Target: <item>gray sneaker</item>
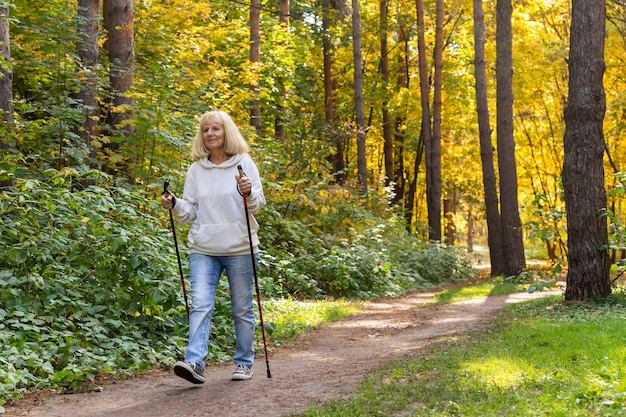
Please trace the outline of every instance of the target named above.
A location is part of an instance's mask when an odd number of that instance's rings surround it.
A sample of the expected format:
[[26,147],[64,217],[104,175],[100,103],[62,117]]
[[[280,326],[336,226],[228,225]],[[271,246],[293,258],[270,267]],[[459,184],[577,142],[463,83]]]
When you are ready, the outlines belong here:
[[236,368],[232,375],[232,380],[248,380],[253,376],[253,372],[250,368],[246,366],[241,364],[237,364]]
[[193,362],[186,363],[179,361],[174,366],[174,373],[178,376],[194,384],[202,384],[206,381],[203,375],[203,368],[199,365]]

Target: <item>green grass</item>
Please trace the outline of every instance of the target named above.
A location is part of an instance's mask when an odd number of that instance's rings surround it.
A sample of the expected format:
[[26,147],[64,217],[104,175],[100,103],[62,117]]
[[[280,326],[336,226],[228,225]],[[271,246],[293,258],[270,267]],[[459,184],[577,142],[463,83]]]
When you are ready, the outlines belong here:
[[433,300],[430,304],[441,304],[468,300],[476,298],[508,294],[528,291],[532,284],[527,282],[521,282],[512,280],[508,280],[498,277],[473,285],[454,288],[444,290],[434,296]]
[[292,299],[274,299],[264,302],[263,306],[264,322],[266,329],[270,333],[274,344],[278,345],[282,344],[286,341],[292,339],[299,334],[316,327],[322,324],[336,321],[342,318],[355,313],[360,307],[362,303],[351,301],[339,300],[300,301]]
[[388,364],[366,378],[359,388],[360,394],[350,398],[310,408],[303,416],[521,416],[626,416],[626,302],[622,291],[611,303],[577,305],[567,304],[557,295],[509,306],[503,311],[490,331],[450,339],[430,349],[419,357]]

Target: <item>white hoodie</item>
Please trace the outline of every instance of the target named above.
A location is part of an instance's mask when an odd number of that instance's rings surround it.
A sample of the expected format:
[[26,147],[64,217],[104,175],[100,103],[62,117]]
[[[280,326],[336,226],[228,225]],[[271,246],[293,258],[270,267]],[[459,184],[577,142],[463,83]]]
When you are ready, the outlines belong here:
[[217,256],[251,254],[242,195],[239,193],[235,176],[239,174],[237,166],[241,165],[245,174],[252,182],[252,193],[247,197],[247,201],[254,252],[258,252],[259,241],[257,233],[259,226],[254,216],[266,203],[257,166],[249,156],[244,154],[237,154],[222,164],[216,165],[205,158],[194,162],[188,170],[182,199],[177,199],[173,211],[181,223],[193,222],[188,235],[191,252]]

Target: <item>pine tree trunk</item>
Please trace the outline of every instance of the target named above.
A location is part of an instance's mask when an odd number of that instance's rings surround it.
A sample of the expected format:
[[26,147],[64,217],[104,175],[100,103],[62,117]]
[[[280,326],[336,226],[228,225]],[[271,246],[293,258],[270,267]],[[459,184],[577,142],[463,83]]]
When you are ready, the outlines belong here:
[[77,47],[77,55],[81,65],[78,78],[82,80],[80,91],[77,95],[77,99],[82,103],[85,115],[85,120],[76,132],[83,140],[89,150],[89,157],[96,159],[96,149],[92,144],[92,139],[98,136],[98,117],[99,111],[97,98],[98,78],[98,68],[100,55],[98,42],[99,36],[100,0],[78,0],[78,18],[79,16]]
[[443,32],[444,4],[443,0],[436,0],[436,25],[434,56],[433,60],[434,68],[434,85],[432,114],[433,120],[431,155],[430,159],[431,163],[430,169],[431,175],[431,189],[429,193],[429,203],[432,207],[428,214],[431,233],[430,239],[434,241],[441,241],[442,219],[442,183],[441,160],[442,120],[442,97],[443,75]]
[[566,126],[564,138],[564,161],[562,173],[567,219],[568,245],[568,269],[565,300],[587,301],[592,296],[606,297],[612,292],[610,287],[607,220],[602,214],[607,206],[604,178],[603,157],[604,152],[603,123],[606,107],[603,85],[603,75],[605,70],[604,51],[606,8],[604,0],[573,0],[569,62],[569,94],[564,114]]
[[255,129],[258,136],[262,137],[261,108],[259,96],[260,94],[260,76],[258,68],[261,62],[260,55],[260,18],[261,4],[260,0],[250,0],[250,61],[253,67],[256,72],[254,82],[250,85],[250,89],[254,97],[252,101],[250,110],[251,124]]
[[511,0],[497,0],[496,57],[497,99],[497,126],[498,166],[500,177],[500,197],[502,234],[503,244],[504,274],[508,276],[518,275],[525,266],[525,259],[522,230],[518,204],[518,191],[515,156],[515,145],[513,131],[512,54],[512,26],[511,22],[512,10]]
[[357,156],[358,174],[358,180],[362,194],[367,194],[368,190],[367,170],[366,149],[365,145],[366,139],[365,120],[363,90],[363,71],[361,45],[361,34],[360,11],[359,0],[352,0],[352,18],[354,77],[354,95],[355,101],[356,123]]
[[324,75],[325,121],[328,128],[329,136],[329,141],[332,146],[331,154],[327,158],[332,165],[332,171],[334,180],[339,184],[344,184],[346,178],[344,160],[344,144],[335,126],[334,113],[334,93],[336,85],[335,79],[333,75],[333,59],[334,49],[330,38],[331,36],[330,31],[332,24],[332,20],[330,14],[330,1],[324,0],[322,21],[323,29],[323,57]]
[[[0,129],[0,156],[2,156],[8,151],[15,148],[16,144],[14,134],[15,130],[13,126],[13,92],[12,87],[13,77],[13,73],[10,66],[0,65],[0,119],[3,123]],[[0,58],[6,63],[11,63],[10,44],[9,17],[9,8],[0,6]],[[0,181],[0,188],[10,187],[14,182],[9,178],[4,180]]]
[[[406,184],[404,169],[404,153],[405,147],[404,126],[406,118],[403,114],[397,114],[394,118],[394,143],[395,147],[394,158],[394,179],[395,185],[394,189],[395,193],[393,203],[394,204],[404,201]],[[398,64],[397,85],[398,89],[409,88],[408,62],[410,49],[405,32],[405,28],[401,25],[398,29],[398,45],[402,45],[402,53],[398,54]],[[408,220],[407,226],[410,231],[411,224],[410,219]],[[408,206],[405,202],[404,207]]]
[[502,237],[495,171],[494,165],[493,146],[491,138],[491,132],[487,94],[486,69],[484,46],[485,42],[484,27],[484,15],[482,5],[482,0],[473,0],[474,12],[475,69],[476,95],[479,130],[481,160],[482,164],[483,184],[488,234],[488,241],[491,269],[491,276],[497,276],[503,274],[504,268],[502,249]]
[[[394,168],[393,139],[392,124],[390,114],[388,107],[387,93],[389,84],[389,68],[388,45],[388,37],[387,0],[380,0],[380,19],[381,33],[380,37],[381,53],[381,74],[383,82],[385,94],[382,105],[382,110],[383,136],[384,144],[383,148],[385,172],[385,186],[389,187],[394,179]],[[389,205],[393,205],[395,198],[392,196],[389,201]]]
[[[13,93],[12,89],[13,73],[10,66],[0,65],[0,105],[1,119],[6,123],[13,123]],[[0,7],[0,53],[4,63],[11,63],[10,42],[9,19],[9,7]],[[16,146],[13,141],[7,143],[3,140],[0,140],[0,149],[6,149]]]
[[[107,32],[107,39],[105,46],[110,62],[110,91],[112,99],[107,120],[108,124],[113,131],[111,136],[118,137],[128,137],[134,135],[134,128],[132,123],[126,123],[130,116],[133,100],[125,94],[132,86],[134,69],[134,31],[133,27],[134,13],[134,4],[132,0],[104,0],[103,4],[104,16],[104,25]],[[111,151],[116,152],[120,147],[120,141],[113,140],[110,147]],[[114,171],[118,168],[115,164],[108,162],[107,168]]]
[[[287,91],[285,85],[285,81],[283,76],[280,73],[277,77],[277,84],[279,92],[279,95],[277,99],[275,123],[275,139],[279,142],[284,142],[285,138],[285,104],[287,96]],[[279,17],[282,30],[288,33],[290,24],[289,16],[290,0],[280,0],[279,5]],[[284,42],[283,48],[287,48],[286,42]]]
[[436,196],[436,187],[434,182],[433,169],[433,144],[430,115],[429,92],[429,75],[427,70],[426,51],[426,46],[424,34],[424,9],[423,0],[416,0],[418,32],[418,58],[422,112],[422,123],[421,128],[423,140],[425,148],[426,184],[426,195],[428,216],[429,234],[429,240],[434,241],[441,241],[441,231],[440,194]]

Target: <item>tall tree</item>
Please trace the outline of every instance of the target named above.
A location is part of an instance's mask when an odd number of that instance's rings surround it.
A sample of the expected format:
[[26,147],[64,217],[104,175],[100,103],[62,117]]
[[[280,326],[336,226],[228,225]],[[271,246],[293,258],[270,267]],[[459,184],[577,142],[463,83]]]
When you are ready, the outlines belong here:
[[366,136],[364,107],[363,88],[363,69],[361,45],[361,32],[360,9],[359,0],[352,0],[352,23],[353,45],[354,81],[354,97],[356,117],[357,164],[358,166],[358,180],[362,194],[367,194],[368,188],[366,150]]
[[[383,85],[384,97],[382,104],[383,128],[383,138],[384,144],[383,148],[385,173],[385,186],[389,187],[394,179],[394,168],[393,139],[392,124],[389,110],[387,97],[389,86],[389,80],[388,33],[388,9],[387,0],[380,0],[380,31],[381,63],[380,67]],[[390,204],[394,204],[395,198],[391,196]]]
[[[0,127],[0,157],[2,157],[5,152],[15,148],[16,146],[13,111],[13,92],[12,88],[13,78],[13,72],[11,66],[10,41],[9,18],[9,7],[2,5],[0,7],[0,119],[3,123]],[[14,183],[10,177],[4,180],[0,180],[0,188],[9,187]]]
[[[431,139],[432,143],[430,148],[431,152],[430,162],[431,184],[429,204],[432,204],[432,210],[429,210],[429,224],[432,228],[430,239],[436,241],[442,241],[441,233],[442,191],[441,152],[442,128],[442,99],[443,77],[443,34],[444,4],[444,0],[436,0],[435,35],[435,42],[433,63],[434,67],[433,113],[433,127]],[[434,217],[431,222],[431,213]],[[454,202],[454,196],[450,198]]]
[[[397,112],[394,116],[394,183],[394,198],[391,204],[397,204],[403,201],[405,196],[404,154],[405,141],[404,132],[404,126],[406,122],[405,112]],[[408,40],[405,31],[405,26],[401,23],[397,30],[398,44],[401,52],[398,55],[397,90],[409,89],[409,63],[408,65],[410,49]],[[410,230],[412,217],[413,216],[405,216],[408,230]]]
[[564,113],[566,126],[564,138],[564,160],[562,172],[567,218],[568,244],[568,268],[565,299],[586,301],[593,296],[607,297],[611,292],[609,275],[610,261],[608,251],[607,219],[602,214],[607,206],[604,178],[603,157],[605,147],[603,133],[603,123],[606,107],[603,79],[605,68],[604,54],[606,5],[604,0],[573,0],[570,36],[569,69],[569,94]]
[[[285,78],[280,74],[277,78],[277,85],[279,93],[276,106],[275,129],[275,138],[280,142],[284,142],[285,138],[285,119],[284,121],[285,104],[287,93],[285,85]],[[280,0],[279,5],[279,14],[280,26],[285,33],[289,33],[290,17],[289,11],[290,5],[290,0]]]
[[[134,135],[134,127],[130,120],[133,99],[125,93],[133,86],[134,66],[134,0],[103,0],[103,7],[104,26],[107,33],[107,38],[104,45],[107,52],[110,64],[109,77],[111,100],[107,121],[110,127],[114,129],[113,136],[119,138],[113,140],[111,144],[111,151],[115,152],[119,150],[121,140]],[[113,154],[106,166],[110,169],[114,168],[114,164],[123,158]]]
[[81,126],[77,129],[77,133],[84,141],[92,158],[96,158],[96,148],[91,143],[98,133],[98,102],[97,98],[98,78],[98,67],[100,58],[98,41],[99,37],[100,0],[78,0],[78,28],[77,33],[78,37],[76,45],[78,58],[81,65],[78,76],[82,80],[81,89],[77,97],[84,107],[85,119]]
[[434,241],[441,241],[441,210],[440,195],[435,194],[436,187],[433,181],[433,143],[431,125],[431,118],[429,98],[429,76],[427,67],[425,34],[424,11],[424,5],[423,0],[416,0],[418,35],[418,58],[421,100],[422,109],[421,128],[423,141],[425,148],[426,170],[426,192],[429,232],[429,240]]
[[[0,50],[2,61],[0,61],[0,106],[1,118],[4,123],[11,125],[13,122],[13,93],[12,89],[13,77],[13,72],[11,66],[10,39],[9,20],[9,7],[2,5],[0,8]],[[15,147],[14,137],[8,133],[3,135],[4,139],[0,141],[0,150],[3,150]],[[6,139],[9,139],[8,143]]]
[[502,247],[502,237],[499,208],[498,204],[497,185],[494,166],[493,146],[491,138],[491,132],[487,94],[485,48],[484,14],[481,0],[473,0],[474,30],[475,59],[474,61],[476,97],[479,133],[480,152],[482,167],[484,199],[486,212],[487,232],[491,269],[491,276],[497,276],[503,274],[504,270]]
[[513,126],[513,97],[512,78],[513,74],[512,59],[512,7],[511,0],[497,0],[496,9],[496,73],[497,85],[496,89],[497,113],[497,128],[498,166],[500,177],[500,196],[503,245],[504,273],[509,276],[518,275],[525,266],[525,260],[521,222],[518,204],[518,190],[515,155],[515,146]]
[[322,0],[323,51],[324,85],[324,97],[325,119],[328,131],[330,142],[334,148],[328,158],[332,165],[332,173],[335,181],[340,184],[345,183],[344,143],[340,135],[335,126],[335,119],[334,115],[335,111],[334,96],[337,83],[334,75],[333,66],[334,47],[331,38],[331,29],[333,25],[333,21],[331,8],[343,11],[343,4],[339,2],[335,2],[328,0]]
[[250,61],[254,77],[250,86],[253,96],[250,112],[251,120],[251,124],[255,129],[258,136],[262,136],[261,110],[260,95],[260,79],[259,74],[261,61],[260,57],[261,51],[260,22],[261,3],[260,0],[250,0],[250,16],[249,20],[250,30]]

